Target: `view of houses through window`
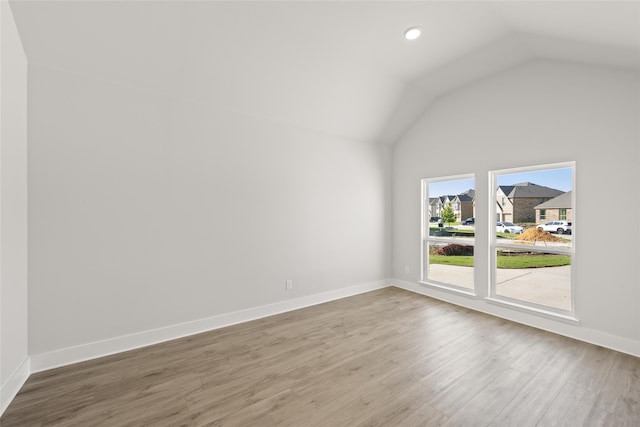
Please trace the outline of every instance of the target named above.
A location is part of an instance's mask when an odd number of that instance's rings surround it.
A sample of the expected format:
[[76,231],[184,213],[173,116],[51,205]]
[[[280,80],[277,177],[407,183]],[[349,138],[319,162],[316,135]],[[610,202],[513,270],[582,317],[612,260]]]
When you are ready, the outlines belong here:
[[573,230],[574,202],[573,183],[574,163],[567,163],[493,172],[490,176],[496,192],[490,207],[496,219],[496,231],[492,238],[492,277],[489,294],[491,298],[552,312],[571,315],[574,311],[572,299],[571,261],[573,254]]
[[475,233],[474,222],[475,200],[474,177],[470,175],[435,179],[428,179],[423,181],[423,267],[422,281],[435,285],[472,293],[474,292],[474,257]]
[[[570,316],[574,311],[572,299],[571,261],[573,254],[573,237],[574,198],[573,185],[574,163],[557,164],[490,172],[491,187],[489,217],[496,219],[490,223],[491,244],[490,260],[475,260],[490,263],[491,278],[488,293],[489,298],[526,307]],[[476,224],[476,195],[473,174],[449,177],[423,179],[423,214],[422,283],[474,294],[474,259],[475,229],[488,224]]]

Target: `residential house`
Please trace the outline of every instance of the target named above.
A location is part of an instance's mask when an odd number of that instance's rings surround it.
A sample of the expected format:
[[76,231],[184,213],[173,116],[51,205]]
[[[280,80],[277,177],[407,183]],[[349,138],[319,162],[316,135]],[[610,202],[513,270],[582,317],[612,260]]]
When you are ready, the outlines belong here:
[[463,219],[473,215],[473,208],[474,198],[466,194],[460,194],[458,195],[453,195],[445,196],[444,206],[450,203],[454,213],[456,221],[462,221]]
[[466,218],[474,216],[475,196],[474,190],[467,190],[466,192],[456,195],[446,195],[438,197],[429,198],[429,217],[442,217],[442,212],[447,205],[450,203],[455,215],[456,221],[460,221]]
[[[442,210],[444,207],[443,202],[443,198],[441,197],[431,197],[433,198],[429,198],[429,217],[440,217],[441,215]],[[429,219],[428,217],[427,220]]]
[[568,191],[552,199],[540,204],[535,207],[535,213],[536,223],[541,223],[558,220],[565,220],[572,221],[573,217],[572,206],[572,191]]
[[511,185],[502,185],[497,187],[497,221],[508,221],[516,223],[531,223],[536,222],[536,212],[535,207],[562,194],[562,191],[528,182],[524,182]]
[[458,195],[457,198],[460,205],[459,215],[457,218],[461,221],[467,218],[471,217],[475,217],[475,190],[471,189],[465,192]]

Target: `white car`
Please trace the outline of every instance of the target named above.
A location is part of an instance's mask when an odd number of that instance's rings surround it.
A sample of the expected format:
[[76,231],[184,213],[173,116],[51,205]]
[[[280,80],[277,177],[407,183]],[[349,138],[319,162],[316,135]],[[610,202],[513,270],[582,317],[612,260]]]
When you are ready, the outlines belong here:
[[524,231],[524,227],[518,226],[510,222],[497,222],[496,231],[499,232],[514,234],[520,234]]
[[572,230],[572,221],[562,221],[553,221],[542,224],[536,225],[537,230],[547,231],[552,233],[565,234],[571,234]]

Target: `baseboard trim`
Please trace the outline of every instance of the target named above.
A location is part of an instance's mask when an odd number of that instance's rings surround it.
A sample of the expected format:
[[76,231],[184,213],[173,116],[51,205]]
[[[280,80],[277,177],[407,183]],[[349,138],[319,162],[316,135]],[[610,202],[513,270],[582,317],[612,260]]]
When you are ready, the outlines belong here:
[[30,375],[30,358],[27,357],[8,379],[2,384],[0,392],[0,416],[1,416],[15,397],[27,380]]
[[398,279],[388,279],[390,286],[396,287],[480,312],[547,331],[630,355],[640,358],[640,341],[635,340],[583,327],[577,324],[570,324],[565,322],[510,309],[491,304],[477,298],[465,298],[461,296],[429,289],[416,283],[409,282]]
[[198,320],[128,335],[37,354],[30,356],[30,367],[31,373],[44,371],[76,363],[127,351],[237,324],[307,307],[387,287],[389,286],[389,280],[382,280],[338,289],[330,291],[233,312]]

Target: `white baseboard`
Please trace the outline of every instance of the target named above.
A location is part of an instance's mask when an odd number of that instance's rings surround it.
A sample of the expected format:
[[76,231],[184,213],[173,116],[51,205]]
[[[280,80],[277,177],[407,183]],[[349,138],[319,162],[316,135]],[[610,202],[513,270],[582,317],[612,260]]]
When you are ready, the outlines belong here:
[[253,320],[339,299],[390,286],[387,280],[382,281],[367,283],[261,306],[184,323],[128,335],[33,355],[30,358],[30,368],[32,373],[39,372],[126,351],[151,345]]
[[1,416],[27,380],[30,374],[30,359],[27,357],[8,379],[2,384],[0,391],[0,416]]
[[557,328],[547,319],[538,319],[532,315],[525,315],[485,303],[476,299],[468,299],[455,295],[450,295],[444,292],[438,293],[417,284],[396,279],[389,279],[349,287],[261,306],[184,323],[100,341],[33,355],[2,385],[2,413],[13,399],[30,374],[143,347],[265,317],[303,308],[391,286],[421,294],[488,314],[618,351],[640,357],[640,342],[587,328],[558,322]]
[[488,303],[484,299],[474,298],[468,298],[443,291],[434,290],[413,282],[408,282],[398,279],[388,279],[389,285],[437,299],[487,314],[530,326],[606,348],[635,356],[640,358],[640,341],[635,340],[583,327],[578,324],[572,324],[514,310]]

